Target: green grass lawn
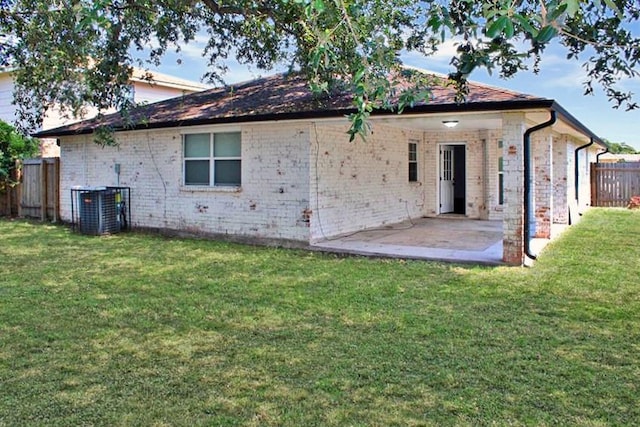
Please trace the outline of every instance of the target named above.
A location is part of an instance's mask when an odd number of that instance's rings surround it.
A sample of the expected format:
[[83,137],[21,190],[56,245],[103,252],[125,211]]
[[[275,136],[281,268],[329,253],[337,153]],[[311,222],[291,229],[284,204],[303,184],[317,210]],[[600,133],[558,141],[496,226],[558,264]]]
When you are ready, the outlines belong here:
[[344,258],[308,252],[254,247],[201,240],[179,240],[134,233],[92,238],[76,234],[63,227],[0,219],[0,425],[203,425],[248,426],[587,425],[640,425],[640,213],[622,210],[595,210],[544,251],[534,268],[490,268],[422,262]]

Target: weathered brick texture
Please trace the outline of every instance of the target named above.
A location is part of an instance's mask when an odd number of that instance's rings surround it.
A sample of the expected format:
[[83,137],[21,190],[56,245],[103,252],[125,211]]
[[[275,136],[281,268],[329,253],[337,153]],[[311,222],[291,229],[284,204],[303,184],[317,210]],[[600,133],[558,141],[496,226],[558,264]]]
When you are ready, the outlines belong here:
[[524,248],[523,234],[524,218],[523,203],[524,169],[522,137],[526,129],[524,113],[504,113],[502,129],[503,137],[504,177],[504,195],[505,201],[504,206],[503,231],[504,235],[503,242],[503,260],[507,263],[520,266],[524,260],[523,252]]
[[[286,124],[252,124],[232,128],[242,131],[242,189],[194,188],[183,185],[182,133],[179,129],[117,133],[118,147],[98,147],[89,136],[63,137],[61,171],[62,183],[61,202],[63,219],[71,220],[69,191],[72,186],[122,185],[132,187],[132,224],[136,226],[292,240],[305,242],[399,222],[407,219],[439,214],[439,148],[447,144],[464,144],[466,148],[466,215],[471,218],[494,218],[501,215],[497,194],[498,146],[500,131],[463,132],[447,131],[427,133],[376,123],[368,139],[348,142],[346,120]],[[408,182],[408,142],[416,142],[418,150],[418,182]],[[229,128],[206,127],[191,132],[225,131]],[[119,182],[115,170],[116,163],[121,167]]]
[[[120,185],[132,187],[132,224],[136,226],[180,230],[196,233],[214,233],[272,239],[308,241],[309,230],[305,215],[309,205],[309,126],[287,125],[256,125],[237,127],[242,133],[242,185],[241,189],[192,187],[183,185],[182,135],[178,129],[151,131],[122,132],[117,134],[119,146],[102,148],[91,141],[91,137],[64,138],[61,156],[61,216],[68,221],[71,216],[70,187],[75,186],[118,185],[114,164],[121,164]],[[192,132],[212,131],[217,128],[204,128]]]
[[569,212],[569,187],[568,185],[573,163],[570,155],[572,144],[569,143],[566,135],[555,136],[553,140],[553,184],[553,224],[568,224]]
[[550,128],[545,128],[533,133],[531,139],[532,172],[533,172],[531,189],[532,201],[531,223],[532,229],[530,235],[532,237],[549,239],[551,236],[551,226],[553,215],[553,187],[552,183],[554,182],[552,156],[553,142],[552,132]]
[[[348,123],[342,124],[319,123],[312,125],[310,172],[312,209],[311,233],[312,241],[368,228],[382,226],[422,216],[425,208],[424,194],[425,182],[424,170],[420,167],[425,164],[424,143],[422,134],[376,123],[366,140],[359,139],[349,142],[347,133]],[[418,143],[418,182],[408,182],[408,145],[409,141]]]
[[[523,261],[524,218],[523,201],[524,168],[522,138],[528,124],[525,113],[502,113],[502,129],[424,131],[402,127],[401,119],[394,124],[372,120],[373,132],[366,140],[347,141],[347,119],[243,124],[231,127],[216,126],[117,133],[118,147],[100,147],[92,142],[91,136],[63,137],[61,148],[61,215],[64,220],[71,220],[70,188],[74,186],[122,185],[132,187],[132,222],[134,226],[246,237],[250,239],[273,239],[308,243],[369,228],[382,227],[409,219],[440,214],[439,188],[440,148],[446,145],[463,145],[465,149],[465,216],[477,219],[503,219],[503,260],[519,266]],[[536,178],[532,183],[534,236],[549,238],[552,223],[567,223],[569,214],[568,205],[574,203],[574,150],[581,142],[546,129],[532,134],[532,162]],[[241,130],[242,138],[242,188],[191,187],[183,185],[182,133],[208,132]],[[594,161],[597,148],[581,152],[578,162],[581,209],[589,204],[589,161]],[[408,142],[417,143],[418,182],[408,182]],[[499,204],[498,159],[502,156],[504,171],[504,205]],[[115,172],[115,164],[120,164],[120,177]]]

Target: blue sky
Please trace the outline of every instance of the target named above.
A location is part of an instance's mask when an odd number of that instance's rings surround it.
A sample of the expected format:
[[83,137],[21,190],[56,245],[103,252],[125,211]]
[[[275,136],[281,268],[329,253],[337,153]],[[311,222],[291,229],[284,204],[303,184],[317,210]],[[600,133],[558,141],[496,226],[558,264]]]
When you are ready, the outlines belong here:
[[[545,51],[541,65],[541,71],[537,75],[530,71],[521,72],[511,79],[506,80],[490,75],[483,69],[476,70],[471,76],[472,80],[555,100],[596,134],[613,142],[625,142],[640,150],[640,110],[628,111],[612,108],[613,104],[609,102],[599,87],[595,87],[597,94],[585,96],[583,83],[586,75],[579,61],[567,60],[560,46],[552,46]],[[180,54],[168,54],[160,67],[152,69],[186,79],[200,81],[207,70],[207,62],[201,55],[205,40],[203,36],[183,48]],[[446,42],[435,56],[426,58],[417,54],[405,54],[402,59],[406,64],[442,73],[448,73],[451,69],[449,62],[455,50],[454,42]],[[257,68],[239,64],[231,60],[227,64],[230,70],[224,78],[228,84],[247,80],[285,70],[284,66],[270,72],[259,70]],[[634,93],[636,101],[640,104],[640,78],[625,80],[621,87]]]

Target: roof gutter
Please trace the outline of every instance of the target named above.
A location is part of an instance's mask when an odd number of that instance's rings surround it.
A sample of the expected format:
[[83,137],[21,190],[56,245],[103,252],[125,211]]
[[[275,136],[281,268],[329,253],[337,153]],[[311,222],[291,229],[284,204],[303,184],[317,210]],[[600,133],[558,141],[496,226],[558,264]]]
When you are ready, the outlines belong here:
[[604,148],[608,147],[604,140],[603,140],[562,107],[554,101],[551,107],[551,109],[555,110],[562,120],[571,127],[575,130],[590,138],[590,140]]
[[524,254],[533,260],[537,259],[536,255],[532,254],[530,246],[531,234],[530,228],[531,222],[531,180],[531,134],[538,131],[551,126],[555,123],[557,118],[556,111],[552,109],[550,112],[550,120],[532,127],[526,130],[523,137],[524,155],[524,240]]

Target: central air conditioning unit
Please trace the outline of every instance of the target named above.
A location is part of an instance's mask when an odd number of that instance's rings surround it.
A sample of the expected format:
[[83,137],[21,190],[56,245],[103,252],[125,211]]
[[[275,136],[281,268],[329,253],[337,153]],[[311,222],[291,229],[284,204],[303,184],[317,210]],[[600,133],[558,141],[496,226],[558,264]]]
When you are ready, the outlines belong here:
[[83,234],[94,235],[112,234],[129,228],[130,208],[130,187],[76,187],[71,190],[72,209],[72,222],[73,228]]

